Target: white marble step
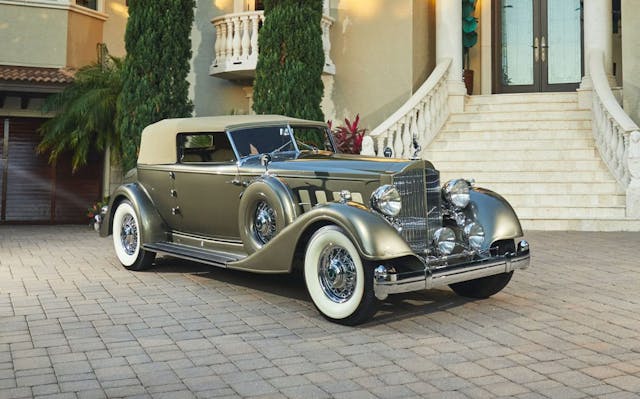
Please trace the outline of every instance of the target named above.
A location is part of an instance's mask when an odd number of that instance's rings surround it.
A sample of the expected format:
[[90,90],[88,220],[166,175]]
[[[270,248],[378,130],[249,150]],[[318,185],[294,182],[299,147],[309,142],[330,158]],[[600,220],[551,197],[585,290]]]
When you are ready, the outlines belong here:
[[508,170],[504,169],[492,171],[464,170],[453,170],[441,171],[441,180],[445,181],[457,177],[473,178],[479,182],[499,182],[522,183],[571,182],[589,182],[596,183],[613,181],[612,175],[602,164],[602,168],[585,171],[572,171],[569,173],[565,171],[550,171],[542,172],[536,171]]
[[591,121],[591,112],[587,110],[559,111],[538,111],[528,110],[530,111],[506,112],[467,112],[459,114],[452,114],[449,119],[450,123],[479,122],[500,121],[517,121],[521,122],[532,121]]
[[[477,140],[473,141],[467,140],[462,140],[458,137],[455,139],[449,139],[449,135],[444,134],[428,146],[429,150],[434,151],[458,151],[481,150],[506,151],[527,149],[530,150],[542,150],[551,148],[559,150],[580,149],[594,149],[594,140],[590,137],[582,137],[569,140],[550,139],[546,140],[538,140],[532,137],[514,138],[514,137],[503,140]],[[535,137],[535,134],[530,135]]]
[[591,128],[591,120],[540,120],[538,121],[481,121],[459,122],[447,122],[445,131],[457,131],[455,132],[466,131],[484,132],[495,131],[507,131],[514,132],[523,130],[528,131],[547,131],[552,130],[556,131],[569,130],[582,130]]
[[460,161],[450,160],[444,160],[432,161],[435,167],[442,171],[454,170],[459,171],[500,171],[504,170],[521,171],[534,171],[543,172],[564,171],[568,172],[577,171],[585,171],[600,170],[603,165],[602,161],[597,159],[581,160],[565,160],[543,161],[518,160],[505,162],[499,159],[485,160]]
[[520,112],[543,111],[570,111],[579,109],[577,102],[544,102],[528,103],[498,103],[476,104],[466,104],[464,108],[465,112]]
[[594,147],[586,149],[571,149],[561,150],[555,149],[539,150],[510,150],[506,151],[484,150],[456,151],[458,150],[434,150],[428,149],[423,152],[425,158],[430,160],[435,163],[442,161],[469,161],[476,160],[480,161],[491,160],[497,160],[505,162],[512,161],[551,161],[566,160],[570,161],[579,160],[599,160],[599,155]]
[[622,190],[615,181],[593,183],[587,182],[549,182],[537,184],[525,184],[513,182],[478,182],[477,186],[486,188],[496,192],[506,197],[512,194],[521,195],[584,195],[614,195],[623,194]]
[[492,104],[533,103],[552,103],[573,102],[577,103],[578,100],[577,93],[573,92],[569,93],[523,93],[511,94],[489,95],[480,95],[468,96],[466,99],[466,104],[471,105]]
[[587,219],[577,218],[573,219],[569,218],[560,218],[556,219],[521,219],[521,225],[525,231],[530,230],[559,231],[600,231],[605,232],[628,231],[640,231],[640,220],[628,219],[621,218],[617,219],[605,218],[591,218]]
[[626,205],[626,196],[622,194],[559,194],[545,193],[545,195],[539,195],[535,196],[523,194],[509,194],[507,199],[514,208],[526,207],[557,207],[561,208],[584,207],[617,207]]
[[472,143],[483,141],[500,142],[522,140],[553,140],[568,141],[576,139],[584,138],[593,139],[591,128],[579,129],[545,130],[528,130],[524,129],[520,130],[490,130],[486,131],[460,130],[453,131],[448,129],[446,124],[444,128],[439,134],[434,142],[439,141],[466,141]]

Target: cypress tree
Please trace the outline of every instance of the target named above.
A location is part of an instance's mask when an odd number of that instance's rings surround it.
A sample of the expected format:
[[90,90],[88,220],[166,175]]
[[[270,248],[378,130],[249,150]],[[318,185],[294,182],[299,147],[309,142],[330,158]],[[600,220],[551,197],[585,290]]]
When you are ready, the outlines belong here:
[[265,23],[260,31],[258,64],[257,65],[253,99],[254,103],[253,108],[257,114],[279,114],[306,119],[323,121],[324,117],[320,107],[323,93],[323,84],[321,79],[324,63],[324,54],[322,42],[321,20],[322,16],[322,0],[265,0]]
[[188,98],[189,84],[186,79],[190,69],[191,48],[190,35],[194,16],[193,12],[194,0],[131,0],[129,4],[129,16],[125,36],[126,55],[123,71],[123,89],[118,101],[118,115],[117,126],[121,136],[123,163],[125,170],[135,167],[140,143],[141,132],[145,126],[165,118],[190,116],[193,107]]

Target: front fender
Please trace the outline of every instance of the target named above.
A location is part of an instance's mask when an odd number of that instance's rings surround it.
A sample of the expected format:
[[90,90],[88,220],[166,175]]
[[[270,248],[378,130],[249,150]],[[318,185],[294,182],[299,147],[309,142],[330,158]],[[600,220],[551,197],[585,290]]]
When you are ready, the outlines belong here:
[[481,224],[485,232],[485,249],[488,249],[493,242],[506,239],[513,239],[523,236],[522,228],[518,218],[515,212],[509,203],[500,195],[490,190],[474,186],[470,192],[470,204],[468,207],[469,216],[473,218]]
[[159,214],[144,188],[138,182],[121,185],[115,190],[112,195],[105,218],[100,230],[100,236],[105,237],[112,234],[113,214],[119,203],[126,199],[130,201],[138,217],[141,241],[141,244],[163,241],[167,240],[167,225]]
[[372,261],[381,261],[408,256],[417,258],[407,243],[390,224],[379,215],[356,203],[330,203],[318,205],[311,210],[303,214],[283,230],[259,251],[242,260],[227,265],[232,268],[268,273],[278,273],[291,271],[295,253],[299,243],[305,237],[309,237],[312,232],[325,225],[332,224],[341,227],[356,246],[364,259]]

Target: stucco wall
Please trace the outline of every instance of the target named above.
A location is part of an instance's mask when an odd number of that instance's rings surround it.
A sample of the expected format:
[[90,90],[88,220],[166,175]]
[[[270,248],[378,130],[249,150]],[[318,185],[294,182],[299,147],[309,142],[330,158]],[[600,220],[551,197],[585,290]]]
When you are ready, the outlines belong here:
[[17,6],[2,4],[0,8],[0,62],[4,64],[45,67],[62,67],[66,65],[67,23],[67,11],[63,10],[37,7]]
[[413,92],[417,89],[424,83],[428,76],[435,66],[435,1],[431,0],[427,1],[423,0],[413,0],[413,19],[412,23],[413,33],[412,67],[413,71]]
[[67,65],[76,68],[78,68],[93,62],[97,62],[97,50],[96,45],[102,42],[103,36],[103,27],[104,21],[95,17],[78,12],[72,9],[68,13],[67,48]]
[[110,54],[117,57],[124,57],[126,53],[124,40],[126,27],[128,16],[128,10],[125,0],[106,0],[104,8],[104,12],[108,15],[108,19],[104,22],[103,33],[103,41],[106,44]]
[[622,58],[624,109],[638,125],[640,122],[640,25],[638,25],[636,17],[640,11],[640,5],[637,0],[622,0]]
[[[359,113],[365,127],[370,129],[375,127],[399,108],[411,95],[415,87],[419,86],[430,71],[434,61],[428,62],[428,58],[433,59],[434,45],[432,39],[422,37],[429,29],[420,24],[429,25],[429,13],[433,14],[433,7],[428,6],[423,2],[411,0],[394,0],[393,2],[381,0],[333,0],[331,4],[331,12],[336,21],[331,32],[332,55],[337,71],[334,81],[332,98],[337,118],[352,117]],[[425,50],[422,45],[431,46]],[[414,64],[414,50],[416,59]]]

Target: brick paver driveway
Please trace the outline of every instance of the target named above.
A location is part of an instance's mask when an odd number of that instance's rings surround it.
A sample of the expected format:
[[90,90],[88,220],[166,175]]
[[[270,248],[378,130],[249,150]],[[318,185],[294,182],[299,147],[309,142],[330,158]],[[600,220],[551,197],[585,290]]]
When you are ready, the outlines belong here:
[[217,269],[172,258],[161,258],[153,271],[134,273],[121,269],[113,254],[110,240],[97,238],[87,227],[40,227],[4,226],[0,230],[0,398],[27,397],[83,398],[120,397],[245,397],[340,398],[393,397],[476,398],[506,396],[527,398],[636,397],[640,391],[640,262],[637,255],[640,244],[640,233],[528,233],[534,254],[532,268],[516,274],[510,285],[492,299],[472,302],[460,298],[447,289],[398,296],[386,302],[373,322],[355,329],[325,322],[313,308],[299,276],[262,276]]

